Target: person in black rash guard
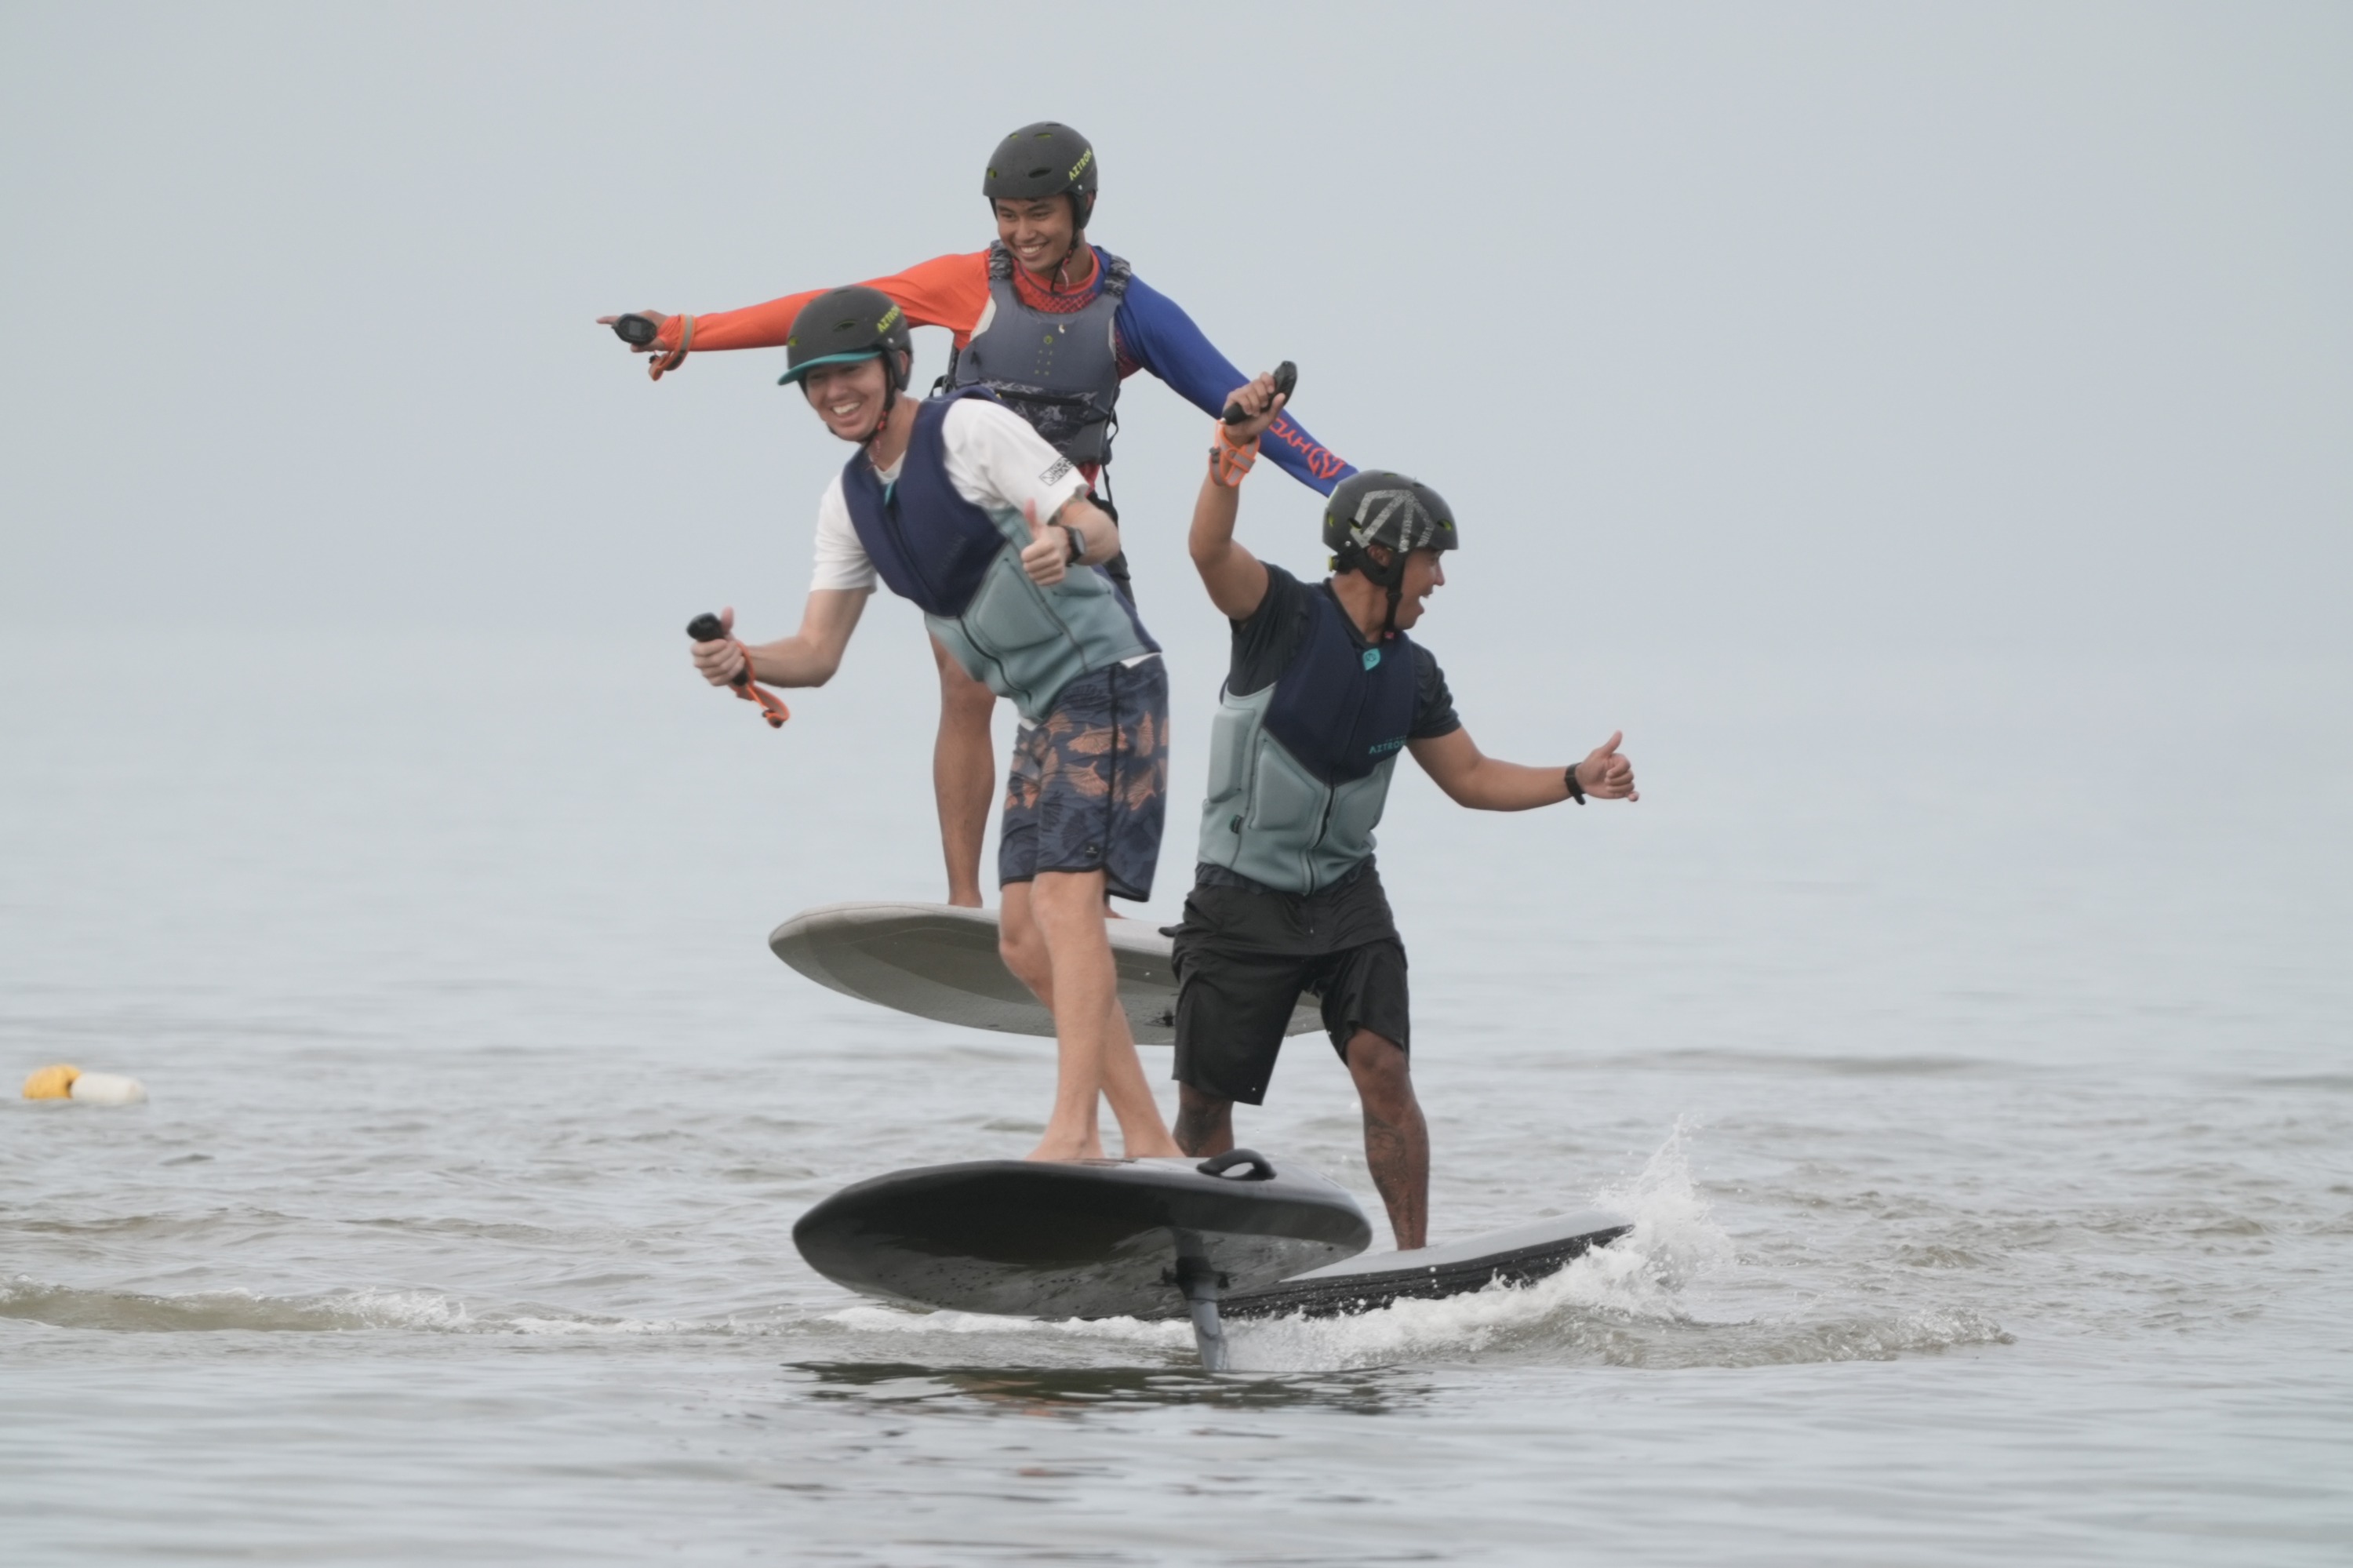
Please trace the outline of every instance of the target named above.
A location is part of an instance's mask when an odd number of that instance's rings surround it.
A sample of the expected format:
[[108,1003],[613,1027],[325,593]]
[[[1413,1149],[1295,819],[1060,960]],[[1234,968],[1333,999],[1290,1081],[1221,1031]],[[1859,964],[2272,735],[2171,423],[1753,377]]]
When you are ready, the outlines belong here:
[[1177,1144],[1192,1156],[1232,1148],[1232,1103],[1261,1104],[1291,1016],[1303,991],[1317,993],[1327,1034],[1355,1080],[1363,1107],[1367,1163],[1401,1251],[1426,1245],[1429,1156],[1426,1126],[1411,1083],[1408,963],[1373,857],[1374,837],[1398,755],[1407,751],[1451,800],[1473,810],[1520,810],[1571,800],[1640,798],[1618,733],[1575,765],[1528,767],[1483,757],[1461,725],[1435,657],[1408,635],[1445,578],[1440,556],[1458,543],[1451,512],[1430,488],[1393,471],[1362,471],[1332,491],[1323,522],[1335,575],[1313,586],[1261,561],[1233,539],[1240,483],[1283,402],[1266,375],[1233,394],[1251,418],[1240,426],[1214,425],[1208,466],[1192,522],[1189,550],[1212,600],[1232,623],[1232,662],[1214,726],[1195,885],[1176,935]]

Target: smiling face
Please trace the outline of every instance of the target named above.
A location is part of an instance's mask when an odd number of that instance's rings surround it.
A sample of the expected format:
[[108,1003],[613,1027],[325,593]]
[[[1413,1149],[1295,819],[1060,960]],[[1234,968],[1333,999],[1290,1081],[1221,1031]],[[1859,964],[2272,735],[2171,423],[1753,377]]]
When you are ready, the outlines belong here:
[[1074,223],[1075,214],[1072,197],[1060,193],[1052,196],[1025,199],[997,199],[993,204],[999,237],[1024,270],[1042,280],[1050,279],[1071,250],[1078,237]]
[[816,366],[803,378],[804,394],[834,435],[845,440],[862,441],[873,433],[882,418],[888,385],[881,355],[860,361]]

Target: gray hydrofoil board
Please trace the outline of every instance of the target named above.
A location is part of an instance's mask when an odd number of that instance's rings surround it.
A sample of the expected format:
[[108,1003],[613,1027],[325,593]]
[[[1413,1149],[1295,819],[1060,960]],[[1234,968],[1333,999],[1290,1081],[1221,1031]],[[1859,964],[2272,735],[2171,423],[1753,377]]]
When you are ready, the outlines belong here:
[[[815,907],[790,917],[771,934],[770,947],[784,962],[822,985],[844,994],[937,1022],[991,1031],[1044,1036],[1054,1034],[1050,1013],[1001,962],[997,912],[929,904],[851,902]],[[1143,921],[1113,920],[1107,922],[1123,1007],[1138,1044],[1173,1044],[1176,989],[1168,938]],[[1318,1002],[1303,996],[1285,1033],[1298,1034],[1321,1028]]]

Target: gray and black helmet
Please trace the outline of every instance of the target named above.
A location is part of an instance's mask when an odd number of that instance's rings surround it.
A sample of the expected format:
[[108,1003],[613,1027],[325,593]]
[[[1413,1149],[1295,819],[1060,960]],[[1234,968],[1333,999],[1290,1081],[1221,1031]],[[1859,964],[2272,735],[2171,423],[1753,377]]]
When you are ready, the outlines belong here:
[[[1405,556],[1415,549],[1451,550],[1459,544],[1455,519],[1444,499],[1430,487],[1407,476],[1388,471],[1360,471],[1337,485],[1328,497],[1323,529],[1324,543],[1333,553],[1335,571],[1356,570],[1380,586],[1394,587],[1401,580]],[[1384,569],[1363,553],[1366,546],[1383,544],[1393,552],[1390,565]]]
[[1057,122],[1042,122],[1025,126],[1006,137],[990,159],[984,183],[984,194],[992,203],[998,199],[1029,200],[1068,193],[1071,200],[1076,228],[1084,230],[1091,217],[1097,189],[1098,169],[1092,145],[1079,132]]
[[895,390],[905,388],[909,362],[901,356],[911,353],[913,336],[903,310],[880,291],[859,284],[831,290],[816,297],[798,313],[787,340],[788,367],[778,385],[801,382],[808,371],[822,365],[854,362],[880,355],[886,358],[886,372]]
[[[1335,572],[1355,571],[1387,592],[1387,613],[1382,630],[1385,636],[1395,632],[1409,554],[1419,549],[1453,550],[1460,541],[1451,508],[1433,489],[1407,476],[1386,471],[1360,471],[1336,486],[1328,497],[1322,533]],[[1387,546],[1392,556],[1385,567],[1365,552],[1373,545]]]

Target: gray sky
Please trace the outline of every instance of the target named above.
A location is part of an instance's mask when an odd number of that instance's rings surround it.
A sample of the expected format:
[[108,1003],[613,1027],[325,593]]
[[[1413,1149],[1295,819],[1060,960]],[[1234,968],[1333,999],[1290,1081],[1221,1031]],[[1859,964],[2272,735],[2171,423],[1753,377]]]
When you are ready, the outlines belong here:
[[[656,387],[590,318],[623,307],[720,310],[982,246],[991,232],[976,184],[996,138],[1031,118],[1064,118],[1094,138],[1104,174],[1095,238],[1127,256],[1246,368],[1298,360],[1301,417],[1350,460],[1416,471],[1453,500],[1467,542],[1431,639],[1493,662],[1558,646],[1727,658],[1755,652],[2353,654],[2353,11],[2340,5],[1247,7],[1080,7],[1025,33],[1003,6],[164,6],[15,5],[0,12],[0,194],[16,350],[5,393],[0,614],[20,624],[482,624],[668,637],[694,609],[732,599],[755,630],[785,630],[798,611],[816,495],[844,452],[774,379],[777,352],[702,356]],[[1143,377],[1129,385],[1116,476],[1149,620],[1187,647],[1219,635],[1180,554],[1205,421]],[[1264,470],[1245,500],[1245,536],[1300,570],[1317,565],[1312,498]]]

